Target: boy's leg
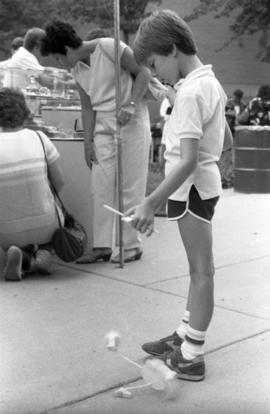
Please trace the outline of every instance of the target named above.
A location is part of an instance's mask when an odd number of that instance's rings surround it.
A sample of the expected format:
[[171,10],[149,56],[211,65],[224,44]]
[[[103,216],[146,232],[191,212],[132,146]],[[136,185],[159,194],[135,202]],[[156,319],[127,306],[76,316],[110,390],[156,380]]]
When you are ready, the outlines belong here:
[[212,249],[212,227],[210,223],[201,220],[188,213],[183,218],[178,221],[179,228],[188,259],[190,271],[190,282],[187,308],[190,312],[190,317],[184,341],[179,349],[170,355],[167,361],[168,365],[177,371],[179,378],[193,380],[200,380],[204,378],[204,369],[203,349],[206,331],[212,318],[214,303],[214,285],[213,283],[214,269]]
[[178,221],[179,230],[186,252],[189,264],[190,276],[191,277],[187,304],[187,308],[190,312],[189,324],[193,329],[201,331],[206,331],[212,318],[214,303],[214,284],[213,280],[214,272],[214,268],[212,248],[212,224],[199,219],[188,213],[183,218]]

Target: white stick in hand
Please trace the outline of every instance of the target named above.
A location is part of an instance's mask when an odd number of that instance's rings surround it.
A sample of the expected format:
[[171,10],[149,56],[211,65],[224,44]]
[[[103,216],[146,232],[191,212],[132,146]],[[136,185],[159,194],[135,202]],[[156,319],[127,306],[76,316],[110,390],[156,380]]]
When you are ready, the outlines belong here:
[[[118,215],[119,215],[123,218],[121,220],[125,222],[129,223],[133,220],[134,216],[134,215],[124,217],[124,214],[121,212],[105,204],[104,203],[104,208],[106,208],[106,209],[111,211]],[[158,231],[154,229],[153,232],[159,234],[159,231]]]

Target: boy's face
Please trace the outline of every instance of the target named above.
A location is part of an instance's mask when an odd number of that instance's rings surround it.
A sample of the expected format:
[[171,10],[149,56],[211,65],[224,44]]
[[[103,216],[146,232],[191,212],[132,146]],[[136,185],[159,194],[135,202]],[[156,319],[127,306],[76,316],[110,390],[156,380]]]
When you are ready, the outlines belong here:
[[177,83],[180,77],[178,62],[176,58],[173,53],[166,56],[152,53],[147,61],[149,67],[153,75],[163,82],[169,84],[173,85]]

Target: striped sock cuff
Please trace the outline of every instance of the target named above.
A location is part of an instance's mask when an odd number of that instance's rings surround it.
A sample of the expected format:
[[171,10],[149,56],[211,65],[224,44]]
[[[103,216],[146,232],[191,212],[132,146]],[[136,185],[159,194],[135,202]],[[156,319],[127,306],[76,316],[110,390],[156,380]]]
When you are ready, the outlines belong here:
[[183,318],[180,325],[177,329],[176,331],[179,337],[183,339],[184,339],[186,334],[189,321],[189,317],[190,313],[189,311],[185,310],[183,317]]
[[185,340],[195,345],[201,346],[203,345],[205,341],[206,331],[199,331],[192,328],[188,324],[187,331],[185,336]]
[[189,323],[190,313],[188,310],[185,310],[182,321],[183,322],[188,324]]

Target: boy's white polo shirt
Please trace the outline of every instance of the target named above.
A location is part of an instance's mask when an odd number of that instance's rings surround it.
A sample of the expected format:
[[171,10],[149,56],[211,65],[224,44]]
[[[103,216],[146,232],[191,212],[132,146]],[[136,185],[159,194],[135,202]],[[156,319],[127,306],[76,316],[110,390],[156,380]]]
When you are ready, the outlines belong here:
[[180,144],[180,140],[184,138],[189,139],[200,139],[197,169],[193,173],[169,198],[173,200],[186,201],[192,184],[195,185],[202,199],[208,199],[220,195],[222,191],[220,173],[217,164],[222,152],[225,129],[225,106],[227,98],[223,89],[212,71],[212,65],[205,65],[191,72],[186,78],[182,79],[175,85],[176,95],[174,106],[168,123],[168,127],[166,139],[166,150],[165,155],[166,163],[165,172],[167,176],[175,166],[181,161]]

